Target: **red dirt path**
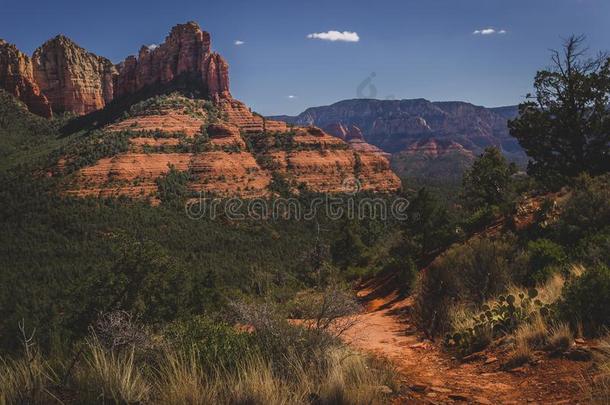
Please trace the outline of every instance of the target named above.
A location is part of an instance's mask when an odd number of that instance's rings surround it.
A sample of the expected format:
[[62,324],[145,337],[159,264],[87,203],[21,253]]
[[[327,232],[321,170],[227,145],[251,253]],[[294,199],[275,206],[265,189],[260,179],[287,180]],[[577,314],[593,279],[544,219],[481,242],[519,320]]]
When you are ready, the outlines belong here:
[[562,359],[552,359],[541,353],[536,356],[535,365],[530,365],[508,372],[500,370],[504,353],[485,352],[477,362],[460,363],[441,349],[439,344],[423,339],[411,322],[410,313],[413,298],[400,298],[396,292],[382,293],[370,286],[365,286],[357,293],[367,308],[358,318],[358,323],[344,335],[344,340],[357,349],[389,359],[396,367],[406,388],[396,403],[420,404],[444,404],[461,403],[484,404],[585,404],[581,386],[591,364],[587,362],[574,362]]

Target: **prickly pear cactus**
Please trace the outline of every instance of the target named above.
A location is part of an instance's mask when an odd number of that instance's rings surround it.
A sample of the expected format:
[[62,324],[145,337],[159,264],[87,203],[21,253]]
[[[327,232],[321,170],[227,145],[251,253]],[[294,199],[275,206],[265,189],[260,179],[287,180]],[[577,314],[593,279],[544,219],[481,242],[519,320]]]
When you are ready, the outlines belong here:
[[445,339],[446,345],[456,348],[459,354],[465,355],[484,348],[493,339],[513,331],[521,324],[531,320],[539,314],[546,318],[551,316],[552,308],[537,299],[538,291],[534,287],[525,293],[502,295],[498,297],[497,301],[490,305],[483,305],[480,312],[473,317],[473,326],[447,335]]

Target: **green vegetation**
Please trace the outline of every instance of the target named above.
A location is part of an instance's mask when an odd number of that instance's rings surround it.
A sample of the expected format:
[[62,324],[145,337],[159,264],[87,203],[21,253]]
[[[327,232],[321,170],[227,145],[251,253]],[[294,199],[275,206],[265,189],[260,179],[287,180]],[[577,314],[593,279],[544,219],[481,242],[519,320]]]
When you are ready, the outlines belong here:
[[205,119],[210,123],[215,122],[219,119],[220,113],[218,109],[211,101],[186,97],[186,96],[179,92],[175,92],[168,94],[162,94],[144,100],[132,105],[126,113],[126,117],[133,117],[149,115],[165,115],[171,112],[180,112],[195,118]]
[[581,325],[588,334],[597,334],[610,326],[610,296],[607,291],[610,291],[610,269],[603,265],[587,269],[580,277],[574,279],[567,284],[561,301],[559,305],[560,311],[564,318],[572,323],[575,327]]
[[562,51],[554,51],[552,56],[553,68],[549,70],[542,70],[537,73],[534,83],[536,93],[533,101],[529,101],[520,105],[520,116],[509,124],[511,133],[519,142],[531,159],[528,169],[529,173],[553,187],[561,186],[569,178],[573,178],[583,173],[594,175],[607,173],[610,168],[607,155],[610,129],[608,124],[610,117],[608,106],[610,99],[610,60],[603,54],[596,58],[590,59],[586,57],[583,45],[584,38],[571,36],[565,43]]
[[[159,206],[127,198],[110,199],[74,198],[61,193],[61,187],[77,169],[127,150],[132,132],[111,132],[95,129],[129,108],[130,114],[162,113],[171,108],[217,120],[212,104],[172,92],[152,98],[118,100],[104,111],[69,120],[44,121],[28,113],[21,104],[0,92],[0,186],[0,269],[0,403],[49,403],[55,398],[68,403],[320,403],[370,404],[390,399],[382,392],[396,390],[388,366],[349,351],[339,340],[361,308],[352,291],[352,283],[376,275],[390,278],[401,294],[414,294],[413,314],[420,329],[432,339],[445,336],[446,348],[461,358],[495,343],[507,345],[511,353],[502,366],[509,369],[531,361],[534,352],[545,351],[554,356],[567,356],[577,332],[597,337],[610,327],[610,274],[608,270],[610,238],[610,177],[595,159],[609,151],[606,143],[599,145],[606,113],[587,101],[592,93],[599,99],[606,64],[575,78],[541,72],[537,80],[537,90],[551,98],[522,108],[521,117],[511,125],[533,160],[530,172],[537,180],[515,178],[515,168],[491,147],[475,160],[449,203],[428,187],[416,187],[399,196],[409,199],[408,219],[330,219],[323,208],[310,221],[275,218],[236,220],[220,210],[217,217],[190,218],[184,211],[190,174],[173,167],[157,181]],[[243,135],[261,167],[273,170],[271,202],[290,196],[306,206],[320,197],[279,174],[268,152],[319,149],[320,145],[297,145],[293,133]],[[586,104],[585,121],[573,126],[573,106],[545,92],[552,83],[565,88],[564,79],[578,84],[577,110]],[[541,194],[547,186],[563,187],[562,193],[546,194],[546,200],[525,226],[516,226],[521,204]],[[211,149],[205,128],[193,139],[177,133],[179,150],[197,153]],[[540,152],[552,139],[565,139],[576,159],[561,170],[566,154]],[[359,193],[353,203],[375,196],[390,206],[396,197]],[[583,128],[590,130],[599,150],[581,142]],[[137,136],[164,137],[154,131]],[[520,131],[537,129],[526,137]],[[336,195],[343,202],[352,197]]]

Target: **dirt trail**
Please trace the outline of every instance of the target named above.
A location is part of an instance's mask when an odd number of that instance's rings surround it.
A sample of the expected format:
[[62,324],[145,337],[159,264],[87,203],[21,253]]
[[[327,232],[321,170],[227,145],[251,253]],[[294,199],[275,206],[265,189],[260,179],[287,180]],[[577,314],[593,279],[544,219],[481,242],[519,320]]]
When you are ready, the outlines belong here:
[[587,403],[582,398],[581,382],[590,364],[586,362],[579,363],[561,359],[550,359],[542,354],[536,355],[536,363],[506,373],[500,369],[504,353],[485,352],[476,361],[461,363],[453,359],[436,344],[422,338],[410,320],[411,297],[401,298],[395,293],[380,294],[369,286],[361,289],[358,294],[367,307],[359,317],[357,324],[345,333],[344,340],[358,349],[390,359],[401,373],[403,384],[408,388],[403,399],[398,399],[397,403],[447,404],[456,403],[491,404],[572,404]]

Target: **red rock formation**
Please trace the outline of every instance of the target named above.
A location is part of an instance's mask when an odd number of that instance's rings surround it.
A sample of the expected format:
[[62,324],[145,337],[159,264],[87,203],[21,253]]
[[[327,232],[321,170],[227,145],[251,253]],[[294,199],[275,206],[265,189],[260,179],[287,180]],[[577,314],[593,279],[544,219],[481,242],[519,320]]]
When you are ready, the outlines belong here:
[[363,134],[359,127],[353,125],[347,126],[339,122],[328,125],[324,128],[326,132],[347,142],[355,150],[361,153],[369,153],[376,154],[386,159],[389,159],[391,155],[383,151],[379,148],[366,142]]
[[34,78],[41,90],[49,100],[53,111],[58,112],[69,111],[81,115],[100,109],[113,99],[113,82],[116,71],[111,61],[107,59],[88,52],[64,36],[60,35],[48,41],[35,51],[32,58]]
[[354,125],[347,126],[340,122],[336,122],[331,124],[324,127],[324,131],[345,141],[356,140],[365,141],[364,136],[360,128]]
[[404,154],[428,156],[434,158],[446,155],[455,152],[474,158],[475,156],[472,152],[464,148],[463,145],[453,141],[442,140],[440,141],[433,138],[425,140],[417,141],[411,144],[403,153]]
[[115,98],[136,92],[149,85],[170,83],[177,78],[186,76],[187,79],[200,81],[204,94],[214,100],[230,99],[228,71],[228,63],[218,54],[210,51],[210,35],[193,22],[178,25],[173,28],[163,44],[156,47],[142,47],[137,58],[133,56],[128,57],[125,61],[118,65],[119,74],[116,81]]
[[30,58],[18,50],[15,46],[0,39],[0,88],[5,90],[26,104],[26,105],[31,112],[48,118],[52,115],[50,105],[48,99],[41,93],[40,89],[34,80],[32,65]]
[[249,133],[264,132],[284,132],[288,129],[286,123],[279,121],[270,120],[252,112],[245,104],[238,100],[232,99],[223,99],[218,102],[218,106],[222,114],[226,119],[226,121],[238,127],[242,131]]

